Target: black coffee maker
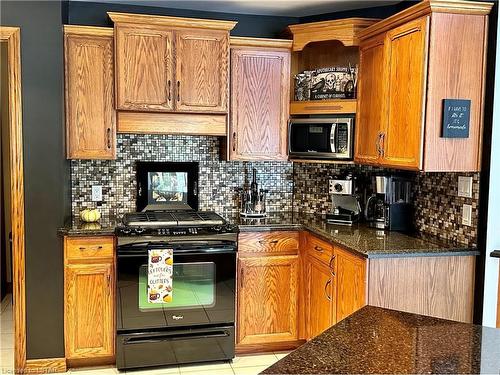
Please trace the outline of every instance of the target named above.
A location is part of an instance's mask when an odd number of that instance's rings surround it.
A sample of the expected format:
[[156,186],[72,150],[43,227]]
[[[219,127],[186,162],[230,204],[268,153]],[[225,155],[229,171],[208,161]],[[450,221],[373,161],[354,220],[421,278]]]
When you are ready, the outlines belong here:
[[373,177],[373,186],[374,194],[367,199],[365,209],[365,217],[369,226],[380,229],[407,232],[413,231],[413,226],[414,208],[411,200],[412,180],[404,176],[393,175],[389,176],[378,175]]

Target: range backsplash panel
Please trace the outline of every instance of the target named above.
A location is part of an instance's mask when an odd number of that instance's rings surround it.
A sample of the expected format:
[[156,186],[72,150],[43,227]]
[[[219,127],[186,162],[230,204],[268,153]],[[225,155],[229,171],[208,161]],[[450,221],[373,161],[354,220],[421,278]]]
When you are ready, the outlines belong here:
[[136,178],[135,161],[172,161],[183,162],[194,161],[199,162],[199,209],[204,210],[213,210],[220,214],[233,214],[239,211],[239,200],[237,192],[251,177],[252,168],[257,168],[259,182],[263,188],[269,190],[267,197],[267,211],[291,211],[293,190],[293,164],[288,162],[232,162],[220,161],[219,142],[218,137],[198,136],[149,135],[119,134],[117,138],[117,160],[75,160],[71,162],[72,208],[73,215],[77,216],[82,209],[97,206],[91,199],[92,185],[102,185],[103,201],[99,204],[99,208],[104,216],[119,216],[136,210]]
[[[414,179],[413,197],[415,204],[415,225],[417,230],[445,239],[471,245],[477,245],[477,234],[479,199],[479,173],[411,173]],[[397,173],[402,171],[391,170],[373,167],[333,164],[311,163],[294,163],[294,210],[299,212],[316,213],[326,213],[331,207],[328,192],[328,180],[332,177],[351,171],[362,178],[365,184],[370,182],[370,176],[376,173]],[[473,198],[458,197],[458,175],[473,177]],[[472,226],[462,225],[462,204],[472,204]],[[367,199],[363,195],[362,203]]]

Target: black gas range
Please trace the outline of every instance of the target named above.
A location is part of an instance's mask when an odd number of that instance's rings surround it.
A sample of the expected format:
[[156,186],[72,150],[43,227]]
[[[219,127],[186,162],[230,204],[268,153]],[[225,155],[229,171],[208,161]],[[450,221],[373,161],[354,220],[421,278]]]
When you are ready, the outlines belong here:
[[[236,227],[227,224],[223,218],[212,212],[192,211],[155,211],[127,214],[123,219],[123,223],[116,228],[117,242],[117,318],[116,363],[118,369],[125,369],[209,361],[227,360],[234,357],[235,343],[235,289],[237,238]],[[157,249],[173,249],[172,301],[163,303],[150,303],[147,298],[150,288],[147,283],[148,253]]]

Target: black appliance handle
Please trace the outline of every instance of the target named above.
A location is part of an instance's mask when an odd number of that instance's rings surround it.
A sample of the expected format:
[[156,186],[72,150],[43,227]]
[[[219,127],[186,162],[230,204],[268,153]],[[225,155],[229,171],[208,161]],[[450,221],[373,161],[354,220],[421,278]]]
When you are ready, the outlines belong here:
[[231,334],[227,331],[214,331],[212,332],[194,333],[190,333],[164,334],[156,336],[151,336],[129,337],[124,339],[123,345],[128,345],[159,342],[180,340],[191,339],[212,338],[221,337],[227,337]]
[[[206,254],[204,255],[215,254],[233,254],[237,253],[236,248],[216,248],[218,249],[192,250],[187,249],[185,250],[174,250],[174,255],[201,255]],[[149,246],[145,248],[130,250],[122,250],[118,249],[117,254],[118,257],[122,258],[143,257],[148,255]]]

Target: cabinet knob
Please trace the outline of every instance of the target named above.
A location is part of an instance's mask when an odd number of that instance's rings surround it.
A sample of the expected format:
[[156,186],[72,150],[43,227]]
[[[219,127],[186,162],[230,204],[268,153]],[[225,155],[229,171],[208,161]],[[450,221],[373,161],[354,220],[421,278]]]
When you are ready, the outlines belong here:
[[317,251],[321,253],[325,250],[323,248],[317,245],[314,247],[315,248],[313,249]]

